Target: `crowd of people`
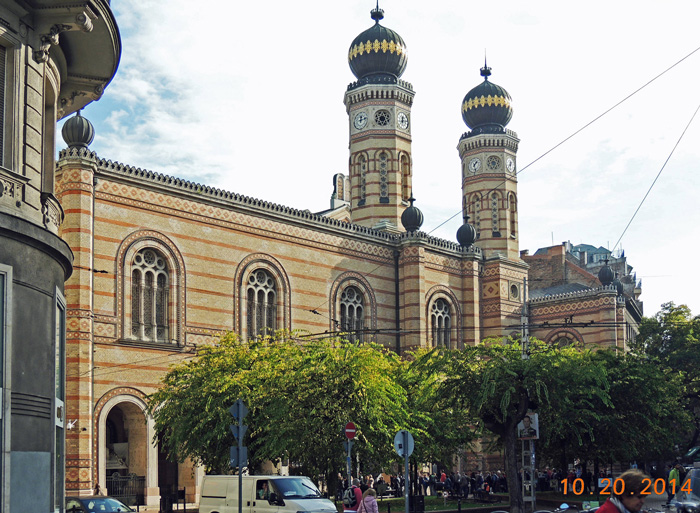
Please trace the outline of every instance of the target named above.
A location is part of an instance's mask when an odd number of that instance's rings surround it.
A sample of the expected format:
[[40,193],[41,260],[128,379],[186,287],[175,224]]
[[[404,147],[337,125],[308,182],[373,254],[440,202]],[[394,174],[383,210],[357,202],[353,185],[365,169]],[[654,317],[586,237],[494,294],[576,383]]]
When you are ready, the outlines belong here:
[[507,492],[507,484],[504,473],[499,470],[494,472],[486,471],[487,472],[476,471],[469,473],[452,472],[448,474],[444,469],[439,473],[422,473],[419,477],[420,493],[424,495],[436,495],[438,494],[462,497],[466,499],[471,495],[476,498],[485,493]]
[[[418,495],[433,496],[437,495],[467,498],[471,496],[476,498],[485,494],[504,492],[508,490],[505,475],[502,471],[489,472],[476,471],[469,473],[451,472],[443,471],[429,473],[425,472],[418,475],[417,485],[414,489]],[[402,474],[387,476],[381,474],[375,477],[368,475],[361,479],[352,479],[353,485],[357,487],[360,493],[364,494],[367,489],[374,489],[380,496],[387,495],[399,497],[404,495],[405,478]],[[346,490],[349,485],[347,480],[340,475],[342,490]]]

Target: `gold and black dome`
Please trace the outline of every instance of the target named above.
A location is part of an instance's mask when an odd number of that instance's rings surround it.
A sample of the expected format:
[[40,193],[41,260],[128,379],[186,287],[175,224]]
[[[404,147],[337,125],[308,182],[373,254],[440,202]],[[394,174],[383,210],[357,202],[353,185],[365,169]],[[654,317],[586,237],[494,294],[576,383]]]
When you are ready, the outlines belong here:
[[398,33],[379,24],[380,20],[384,18],[384,11],[378,7],[371,11],[371,16],[375,21],[375,25],[363,32],[355,38],[349,48],[348,61],[352,72],[358,80],[375,77],[380,79],[386,77],[397,79],[404,73],[407,63],[406,44]]
[[478,130],[482,132],[488,132],[502,133],[512,117],[512,100],[508,92],[502,87],[491,82],[487,79],[491,74],[491,69],[485,65],[481,70],[481,74],[484,78],[483,82],[468,92],[462,103],[462,116],[465,123],[471,130]]

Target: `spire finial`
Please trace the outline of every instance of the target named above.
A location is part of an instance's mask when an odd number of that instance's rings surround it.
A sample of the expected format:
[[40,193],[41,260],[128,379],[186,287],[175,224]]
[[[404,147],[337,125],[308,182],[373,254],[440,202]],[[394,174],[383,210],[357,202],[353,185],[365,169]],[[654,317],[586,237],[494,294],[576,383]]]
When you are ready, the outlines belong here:
[[374,23],[378,24],[380,20],[384,18],[384,12],[383,10],[379,8],[379,0],[377,0],[376,8],[371,11],[371,18],[376,21]]
[[486,48],[485,50],[484,67],[480,69],[481,73],[481,77],[482,75],[486,81],[488,78],[491,74],[491,68],[487,66],[486,52]]

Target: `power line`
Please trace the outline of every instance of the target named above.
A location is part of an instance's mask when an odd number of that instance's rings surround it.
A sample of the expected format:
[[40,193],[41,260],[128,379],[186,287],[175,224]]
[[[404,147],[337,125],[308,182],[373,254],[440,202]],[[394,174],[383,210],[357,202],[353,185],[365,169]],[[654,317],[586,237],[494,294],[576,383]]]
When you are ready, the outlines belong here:
[[700,104],[699,104],[671,151],[653,181],[628,223],[614,247],[613,248],[613,252],[621,241],[646,199],[663,171],[689,128],[698,112],[700,109]]
[[[516,172],[516,176],[520,174],[550,153],[574,137],[607,114],[648,86],[669,71],[700,50],[700,46],[676,62],[631,93],[578,129],[525,166],[521,168]],[[438,229],[458,215],[462,213],[462,209],[433,229],[428,234],[432,233]],[[506,183],[507,179],[487,192],[487,195]]]

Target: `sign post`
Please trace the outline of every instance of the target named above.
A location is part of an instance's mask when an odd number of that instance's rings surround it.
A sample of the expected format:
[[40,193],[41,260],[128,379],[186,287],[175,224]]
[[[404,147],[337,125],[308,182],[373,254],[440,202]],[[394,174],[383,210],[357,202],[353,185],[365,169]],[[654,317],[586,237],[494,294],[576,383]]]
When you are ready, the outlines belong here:
[[405,461],[405,487],[404,491],[405,501],[405,513],[409,513],[410,507],[409,502],[410,486],[409,463],[409,457],[412,453],[414,449],[414,440],[410,432],[406,430],[400,430],[396,435],[394,439],[394,446],[397,453],[400,457],[404,457]]
[[352,422],[348,422],[345,427],[345,436],[349,439],[344,443],[344,447],[347,452],[347,465],[348,487],[352,487],[351,476],[351,451],[353,443],[352,441],[356,435],[356,425]]
[[239,484],[238,489],[238,512],[242,513],[242,476],[243,468],[247,466],[248,462],[247,453],[247,447],[243,447],[243,438],[248,427],[242,423],[244,417],[248,414],[248,409],[240,398],[228,409],[230,413],[237,422],[236,424],[231,424],[230,428],[234,436],[237,440],[237,445],[230,448],[230,464],[231,468],[238,467]]

